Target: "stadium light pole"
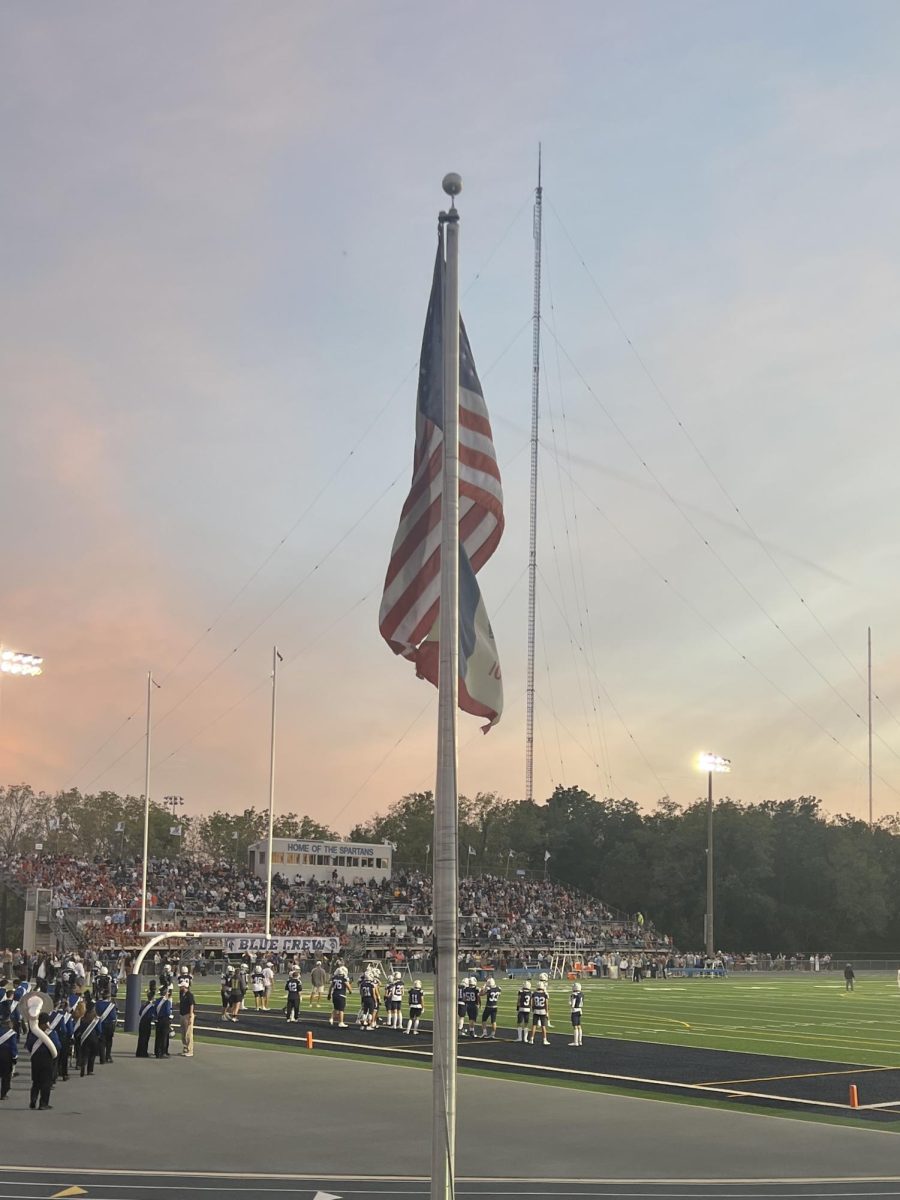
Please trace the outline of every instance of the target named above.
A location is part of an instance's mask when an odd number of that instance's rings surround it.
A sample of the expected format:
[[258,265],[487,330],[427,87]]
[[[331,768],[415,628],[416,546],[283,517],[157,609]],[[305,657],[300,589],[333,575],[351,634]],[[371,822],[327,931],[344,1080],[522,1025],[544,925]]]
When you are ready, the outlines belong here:
[[706,954],[710,958],[714,958],[714,816],[713,793],[713,775],[717,773],[728,773],[731,769],[731,760],[719,756],[705,751],[698,758],[698,768],[708,773],[707,825],[706,904],[705,927]]
[[[42,675],[43,657],[5,649],[0,642],[0,703],[2,703],[2,680],[5,675],[32,677]],[[0,895],[0,946],[5,946],[7,939],[7,921],[8,893],[5,881],[2,885],[2,895]],[[2,708],[0,708],[0,716],[2,716]]]
[[150,763],[151,743],[152,693],[153,687],[159,688],[159,684],[152,679],[152,671],[148,670],[147,682],[146,731],[145,764],[144,814],[143,839],[141,915],[140,933],[146,933],[146,912],[150,800]]
[[[163,797],[163,803],[167,808],[171,810],[171,821],[177,822],[177,812],[178,808],[184,806],[184,797],[173,795]],[[169,837],[182,838],[182,827],[176,823],[174,826],[170,825],[169,830]]]
[[274,821],[275,783],[276,714],[278,663],[284,660],[277,647],[273,647],[270,746],[268,830],[267,843],[267,876],[265,922],[265,938],[271,938],[271,919],[272,879],[273,875],[272,864]]

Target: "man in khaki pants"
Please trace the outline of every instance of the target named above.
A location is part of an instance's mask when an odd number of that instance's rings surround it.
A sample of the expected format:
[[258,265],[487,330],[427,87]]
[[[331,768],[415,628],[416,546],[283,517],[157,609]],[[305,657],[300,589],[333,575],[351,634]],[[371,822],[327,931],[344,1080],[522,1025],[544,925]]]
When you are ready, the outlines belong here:
[[181,1026],[182,1056],[193,1057],[193,1033],[195,1014],[195,1000],[186,979],[180,982],[180,992],[179,1007]]

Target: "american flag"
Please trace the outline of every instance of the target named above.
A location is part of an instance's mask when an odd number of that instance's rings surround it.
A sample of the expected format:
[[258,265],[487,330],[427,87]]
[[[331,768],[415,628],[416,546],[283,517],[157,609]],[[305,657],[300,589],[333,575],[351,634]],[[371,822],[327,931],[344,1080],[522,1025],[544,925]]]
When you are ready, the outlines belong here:
[[[443,237],[440,233],[420,358],[414,461],[411,489],[404,504],[387,572],[379,619],[380,632],[393,651],[413,661],[419,676],[438,684],[438,629],[440,589],[443,415],[442,321],[444,270]],[[460,318],[459,461],[460,614],[459,707],[489,720],[486,729],[497,722],[502,710],[502,684],[496,648],[475,575],[495,551],[504,528],[502,489],[489,418],[464,325]]]

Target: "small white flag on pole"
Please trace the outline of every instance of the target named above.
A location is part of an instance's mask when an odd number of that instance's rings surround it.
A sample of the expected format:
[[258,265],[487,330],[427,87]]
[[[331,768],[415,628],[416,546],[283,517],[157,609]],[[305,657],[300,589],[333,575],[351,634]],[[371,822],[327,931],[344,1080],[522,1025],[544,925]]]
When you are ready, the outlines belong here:
[[472,856],[476,855],[476,852],[474,848],[470,845],[469,844],[468,851],[468,856]]
[[119,822],[115,827],[115,833],[120,834],[124,832],[125,827],[123,822]]
[[511,849],[508,852],[508,858],[512,859],[511,858],[515,857],[515,851]]
[[182,832],[181,827],[176,825],[174,826],[170,826],[169,831],[169,835],[175,837],[180,837]]
[[546,862],[551,858],[551,854],[549,850],[545,850],[544,855],[544,861]]

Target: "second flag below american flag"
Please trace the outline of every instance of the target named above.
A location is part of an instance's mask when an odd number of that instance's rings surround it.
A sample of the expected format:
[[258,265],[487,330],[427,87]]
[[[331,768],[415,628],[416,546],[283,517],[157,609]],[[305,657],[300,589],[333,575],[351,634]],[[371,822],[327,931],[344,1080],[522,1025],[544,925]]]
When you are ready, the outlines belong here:
[[[413,474],[410,490],[403,507],[386,577],[379,618],[379,630],[393,651],[413,661],[418,675],[437,685],[439,657],[438,637],[440,589],[443,418],[443,373],[442,330],[444,275],[443,239],[440,235],[420,358]],[[504,526],[502,489],[489,418],[464,325],[460,318],[459,455],[459,708],[487,719],[486,730],[500,719],[503,700],[501,674],[495,642],[475,575],[497,548]]]

